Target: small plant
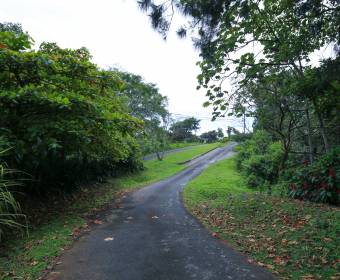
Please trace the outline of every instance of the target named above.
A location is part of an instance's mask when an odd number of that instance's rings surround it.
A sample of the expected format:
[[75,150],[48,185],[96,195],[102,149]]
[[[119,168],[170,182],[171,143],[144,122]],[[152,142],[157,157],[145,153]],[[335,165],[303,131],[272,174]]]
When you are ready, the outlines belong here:
[[241,145],[239,147],[239,152],[236,158],[237,169],[240,169],[245,176],[247,185],[256,188],[262,188],[270,190],[270,186],[277,183],[280,165],[282,158],[282,150],[280,142],[273,142],[269,134],[263,130],[259,130],[254,133],[252,138],[246,141]]
[[293,174],[289,183],[289,188],[288,195],[293,198],[312,201],[339,205],[340,201],[340,148],[336,148],[320,158],[317,162],[310,164],[306,161],[299,168],[294,170]]
[[[7,175],[13,173],[14,171],[7,168],[5,164],[0,162],[0,241],[7,232],[12,229],[20,229],[26,226],[19,222],[26,219],[25,215],[21,214],[21,210],[19,204],[14,197],[10,189],[11,188],[18,185],[16,181],[6,179]],[[3,153],[5,152],[0,152],[0,157]]]

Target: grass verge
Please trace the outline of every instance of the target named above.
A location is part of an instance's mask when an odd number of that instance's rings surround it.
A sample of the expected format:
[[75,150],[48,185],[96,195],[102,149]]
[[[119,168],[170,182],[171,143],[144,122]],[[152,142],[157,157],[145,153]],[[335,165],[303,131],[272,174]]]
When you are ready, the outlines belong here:
[[184,200],[189,210],[207,227],[218,237],[225,240],[235,248],[247,254],[250,260],[270,270],[280,279],[302,279],[306,280],[319,279],[340,279],[340,209],[324,205],[298,201],[280,197],[268,196],[257,193],[245,187],[240,176],[236,171],[233,159],[227,159],[208,168],[198,177],[188,184],[184,191]]
[[170,150],[175,149],[189,147],[193,146],[202,145],[202,143],[198,142],[178,142],[176,143],[171,143],[169,144],[169,148]]
[[124,176],[114,179],[110,179],[107,183],[101,184],[98,183],[82,188],[71,196],[62,200],[59,198],[53,199],[49,199],[52,203],[41,204],[38,206],[33,203],[30,204],[37,208],[29,218],[32,222],[28,237],[17,238],[12,240],[8,240],[5,245],[0,246],[0,279],[38,279],[44,271],[50,269],[53,263],[58,263],[57,257],[62,253],[64,249],[71,245],[76,237],[83,231],[88,231],[97,224],[102,222],[98,214],[102,210],[108,207],[118,207],[118,204],[112,199],[127,190],[131,190],[168,177],[185,168],[185,166],[178,163],[189,159],[206,152],[220,145],[216,143],[196,146],[189,150],[167,155],[163,161],[152,160],[145,162],[146,169],[141,172]]

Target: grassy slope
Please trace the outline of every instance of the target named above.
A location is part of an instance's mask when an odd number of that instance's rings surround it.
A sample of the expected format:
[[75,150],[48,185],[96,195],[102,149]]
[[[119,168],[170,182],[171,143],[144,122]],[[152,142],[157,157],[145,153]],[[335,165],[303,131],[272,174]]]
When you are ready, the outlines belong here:
[[227,159],[212,166],[205,170],[202,175],[193,180],[184,190],[184,199],[189,210],[195,215],[211,230],[217,233],[221,238],[226,240],[234,247],[247,254],[260,265],[268,268],[280,278],[285,279],[340,279],[340,274],[336,274],[340,269],[340,209],[323,205],[303,202],[277,197],[270,197],[253,192],[243,185],[241,176],[236,172],[233,159]]
[[174,149],[188,147],[193,146],[200,145],[203,143],[195,142],[179,142],[175,143],[170,143],[169,146],[170,149]]
[[94,184],[77,192],[76,197],[63,202],[64,204],[52,211],[58,214],[51,213],[51,208],[47,205],[45,209],[41,208],[38,215],[35,219],[45,217],[44,221],[30,231],[29,237],[11,241],[6,247],[0,247],[0,279],[37,279],[41,274],[62,251],[64,247],[70,245],[81,230],[87,230],[98,221],[88,218],[88,214],[94,212],[110,202],[114,196],[121,191],[129,189],[134,189],[142,186],[168,177],[185,168],[185,165],[178,165],[177,163],[187,160],[212,149],[220,144],[212,144],[196,146],[189,150],[167,155],[162,162],[155,160],[151,160],[145,163],[146,169],[139,173],[126,176],[116,179],[112,179],[104,184]]

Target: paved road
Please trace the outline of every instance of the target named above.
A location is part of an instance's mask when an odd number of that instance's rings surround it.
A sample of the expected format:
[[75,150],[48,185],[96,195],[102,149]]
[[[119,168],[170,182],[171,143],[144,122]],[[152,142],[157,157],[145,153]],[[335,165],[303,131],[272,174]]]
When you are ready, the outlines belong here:
[[[122,205],[123,209],[113,210],[108,216],[109,222],[102,224],[89,234],[80,238],[71,249],[64,254],[54,274],[57,279],[78,280],[174,280],[251,279],[273,279],[273,276],[262,268],[249,264],[244,256],[225,245],[206,231],[184,208],[181,199],[181,192],[184,185],[193,178],[198,175],[211,163],[229,156],[233,153],[232,144],[226,147],[219,148],[191,162],[187,169],[167,179],[144,188],[133,193],[126,198]],[[113,237],[112,241],[104,241],[109,237]]]

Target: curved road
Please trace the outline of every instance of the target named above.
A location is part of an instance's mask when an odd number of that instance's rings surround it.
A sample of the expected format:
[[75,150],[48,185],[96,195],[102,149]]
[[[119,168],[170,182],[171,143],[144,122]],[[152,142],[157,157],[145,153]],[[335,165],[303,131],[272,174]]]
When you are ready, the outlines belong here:
[[201,173],[209,164],[232,155],[232,149],[235,144],[231,144],[225,147],[214,150],[205,155],[190,162],[187,169],[165,180],[152,184],[129,195],[123,202],[123,209],[113,210],[109,213],[107,222],[99,226],[87,235],[82,236],[61,258],[61,264],[57,266],[55,270],[47,279],[88,280],[184,280],[195,279],[199,280],[226,279],[273,279],[273,276],[263,269],[248,263],[246,257],[223,244],[221,241],[211,236],[184,208],[181,199],[181,191],[186,183]]

